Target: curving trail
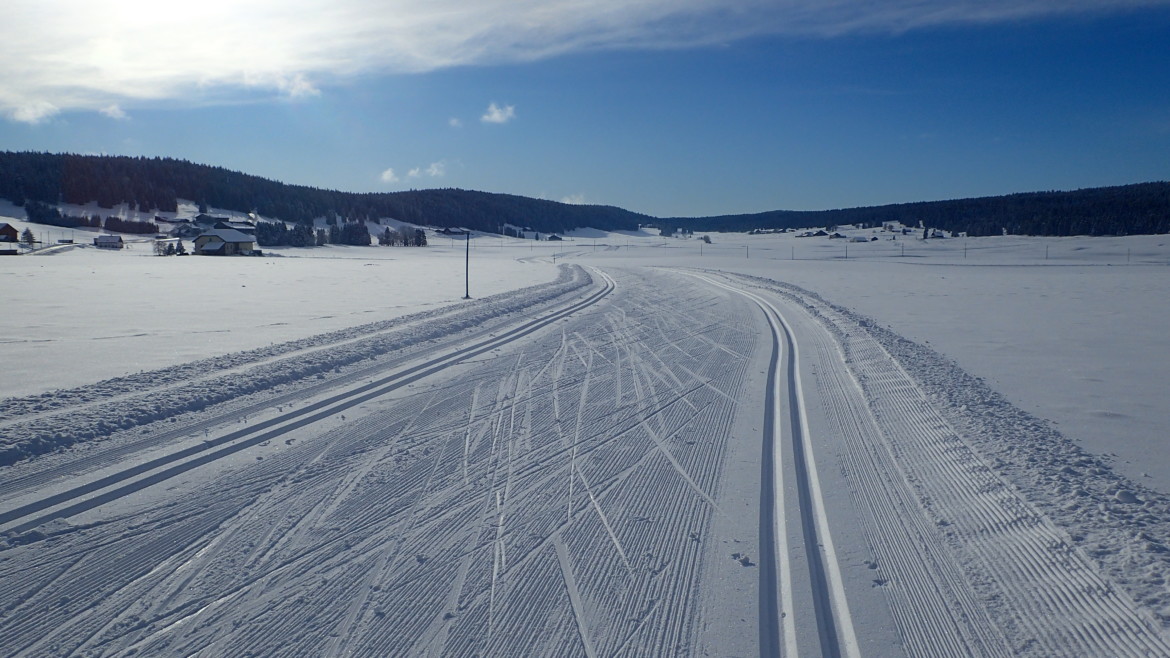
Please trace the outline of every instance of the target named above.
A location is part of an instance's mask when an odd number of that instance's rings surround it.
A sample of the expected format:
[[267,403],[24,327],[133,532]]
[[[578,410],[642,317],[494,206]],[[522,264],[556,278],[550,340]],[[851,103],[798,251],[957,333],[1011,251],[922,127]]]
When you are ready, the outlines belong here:
[[[258,358],[268,370],[248,371],[249,357],[233,357],[229,382],[253,381],[255,390],[195,407],[182,401],[212,378],[159,375],[160,399],[104,382],[78,394],[79,416],[133,403],[157,415],[58,455],[46,454],[0,471],[0,645],[5,655],[548,656],[742,655],[921,656],[1170,655],[1163,629],[955,430],[917,381],[857,318],[810,293],[775,281],[715,272],[630,266],[582,269],[555,287],[411,324],[415,342],[385,326],[367,338],[354,331],[307,342],[320,368],[297,370],[303,349],[280,346]],[[6,422],[34,439],[40,426],[69,417],[67,399],[45,412],[18,400],[6,404],[28,417]]]
[[[92,654],[191,655],[466,655],[470,654],[633,655],[688,652],[698,641],[698,612],[710,556],[724,552],[707,530],[720,508],[721,469],[744,374],[756,344],[755,322],[746,304],[729,304],[703,286],[687,285],[665,300],[656,291],[675,280],[659,273],[615,273],[616,287],[596,272],[597,293],[536,325],[518,314],[515,326],[450,358],[438,353],[405,384],[386,391],[394,372],[326,395],[323,407],[308,399],[287,411],[215,426],[212,434],[249,445],[86,511],[70,510],[0,550],[0,644],[15,655]],[[723,554],[726,569],[750,570]]]
[[[765,315],[771,332],[772,354],[769,366],[763,437],[760,516],[761,554],[760,605],[761,655],[798,656],[803,645],[806,654],[826,656],[860,656],[829,526],[815,462],[799,368],[799,354],[792,330],[774,303],[758,294],[700,275],[699,280],[751,299]],[[796,628],[794,611],[798,601],[813,610],[817,634],[802,641]],[[807,590],[798,596],[794,591],[793,563],[803,561],[808,565]],[[796,504],[792,510],[785,500],[785,471],[794,475]],[[789,527],[800,528],[795,545],[789,543]]]
[[747,288],[802,317],[802,344],[815,366],[816,388],[827,434],[835,437],[836,461],[873,558],[869,565],[899,632],[903,652],[912,656],[1057,655],[1102,656],[1170,656],[1170,644],[1147,612],[1113,584],[1075,543],[992,468],[946,420],[914,379],[868,332],[866,320],[851,316],[805,290],[766,280],[730,276],[736,286]]

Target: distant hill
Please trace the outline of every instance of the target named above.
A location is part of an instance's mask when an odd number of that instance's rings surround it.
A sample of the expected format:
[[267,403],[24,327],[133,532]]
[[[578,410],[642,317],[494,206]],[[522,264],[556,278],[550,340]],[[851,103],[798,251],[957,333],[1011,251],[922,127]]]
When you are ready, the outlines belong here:
[[123,202],[142,211],[175,212],[180,198],[197,202],[203,209],[212,208],[248,212],[304,225],[319,217],[357,221],[390,218],[421,225],[468,228],[495,233],[504,224],[527,227],[549,234],[586,226],[604,230],[633,230],[645,224],[702,231],[743,231],[759,228],[795,228],[851,224],[879,225],[887,220],[976,235],[1020,234],[1039,235],[1110,235],[1170,233],[1170,183],[1156,182],[1064,192],[1052,191],[967,199],[819,211],[772,211],[763,213],[687,218],[656,218],[611,206],[575,205],[511,195],[452,189],[439,189],[386,193],[352,193],[286,184],[222,168],[168,158],[59,154],[0,151],[0,197],[21,205],[27,201],[82,204],[95,201],[106,209]]
[[819,211],[774,211],[754,214],[696,218],[672,218],[659,221],[672,227],[700,230],[743,231],[759,228],[800,228],[816,226],[853,225],[881,226],[883,222],[899,221],[906,225],[931,227],[978,236],[1003,234],[1058,236],[1081,235],[1124,235],[1170,233],[1170,182],[1152,182],[1120,186],[1084,189],[1070,192],[1055,191],[1023,193],[1000,196]]
[[106,209],[123,202],[140,211],[176,212],[179,199],[195,201],[203,212],[210,208],[247,212],[295,223],[308,224],[320,217],[359,221],[392,218],[420,225],[468,228],[496,233],[503,224],[526,226],[543,233],[563,232],[576,227],[593,227],[605,230],[636,230],[639,224],[653,222],[653,218],[610,206],[574,205],[517,196],[452,189],[441,189],[383,193],[351,193],[286,184],[221,168],[176,159],[16,152],[0,152],[0,196],[20,205],[27,201],[83,204],[95,201]]

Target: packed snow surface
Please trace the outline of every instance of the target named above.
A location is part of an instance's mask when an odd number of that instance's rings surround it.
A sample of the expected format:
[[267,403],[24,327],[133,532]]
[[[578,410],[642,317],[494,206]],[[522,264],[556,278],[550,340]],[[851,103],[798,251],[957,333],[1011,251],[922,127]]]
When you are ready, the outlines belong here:
[[335,247],[279,250],[259,258],[154,257],[145,241],[121,252],[64,246],[0,260],[7,312],[0,319],[0,643],[6,655],[829,655],[929,656],[1170,655],[1170,452],[1165,451],[1170,312],[1170,240],[1165,236],[1047,239],[1016,237],[931,239],[874,230],[842,229],[867,243],[779,234],[677,238],[580,230],[553,244],[478,235],[466,243],[436,235],[428,248]]

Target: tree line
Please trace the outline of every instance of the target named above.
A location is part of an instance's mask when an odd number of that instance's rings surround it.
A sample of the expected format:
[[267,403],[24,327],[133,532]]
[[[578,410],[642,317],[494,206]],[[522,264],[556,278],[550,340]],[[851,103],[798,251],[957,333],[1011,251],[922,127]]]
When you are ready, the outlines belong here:
[[504,223],[524,225],[549,234],[586,226],[608,230],[635,229],[653,218],[610,206],[574,205],[510,195],[452,189],[407,191],[390,193],[354,193],[291,185],[229,170],[171,158],[86,155],[4,151],[0,153],[0,196],[20,205],[29,202],[83,204],[95,201],[106,209],[123,202],[141,212],[176,212],[179,198],[197,203],[201,213],[211,208],[248,212],[297,224],[311,225],[315,218],[325,218],[333,223],[362,222],[390,218],[421,225],[468,228],[496,233]]
[[[367,246],[372,244],[372,239],[366,224],[358,222],[349,222],[335,223],[325,228],[312,229],[308,224],[288,224],[282,221],[271,222],[261,221],[256,224],[255,233],[256,241],[259,246],[280,246],[303,247],[322,246],[328,244]],[[378,237],[379,244],[385,246],[427,246],[426,233],[420,229],[406,229],[399,231],[386,226]]]
[[62,214],[56,207],[37,201],[26,201],[25,208],[29,221],[36,223],[66,228],[104,228],[109,231],[136,234],[154,234],[160,232],[157,223],[144,221],[128,220],[113,216],[109,216],[104,219],[99,215],[83,216]]
[[[657,218],[610,206],[574,205],[512,195],[453,189],[414,190],[390,193],[353,193],[287,184],[221,168],[175,159],[1,151],[0,156],[0,197],[28,207],[29,202],[83,204],[94,201],[106,209],[123,202],[140,211],[175,212],[179,198],[196,202],[204,213],[210,207],[258,214],[309,227],[317,217],[339,226],[391,218],[414,224],[501,232],[505,224],[524,226],[541,233],[561,233],[580,226],[609,230],[633,230],[646,223],[676,231],[739,231],[853,224],[880,225],[894,220],[910,226],[926,226],[975,236],[1009,234],[1044,235],[1117,235],[1170,233],[1170,183],[1156,182],[1068,191],[1048,191],[989,197],[818,211],[778,211],[720,216]],[[308,240],[303,231],[287,240]]]
[[937,228],[974,237],[1005,234],[1048,236],[1088,235],[1093,236],[1153,234],[1170,233],[1170,182],[1152,182],[1120,186],[1084,189],[1073,191],[1050,191],[932,202],[921,202],[821,211],[776,211],[754,214],[696,218],[673,218],[661,220],[659,225],[671,228],[710,231],[748,231],[754,229],[794,229],[822,226],[851,225],[880,226],[884,223],[896,221],[908,226]]

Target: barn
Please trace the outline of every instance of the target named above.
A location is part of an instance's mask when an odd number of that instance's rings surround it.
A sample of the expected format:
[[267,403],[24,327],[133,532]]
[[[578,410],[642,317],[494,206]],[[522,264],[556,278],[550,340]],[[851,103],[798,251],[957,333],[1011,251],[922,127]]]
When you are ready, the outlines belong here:
[[194,241],[194,253],[202,255],[251,255],[254,250],[254,237],[234,229],[213,229],[200,234]]

